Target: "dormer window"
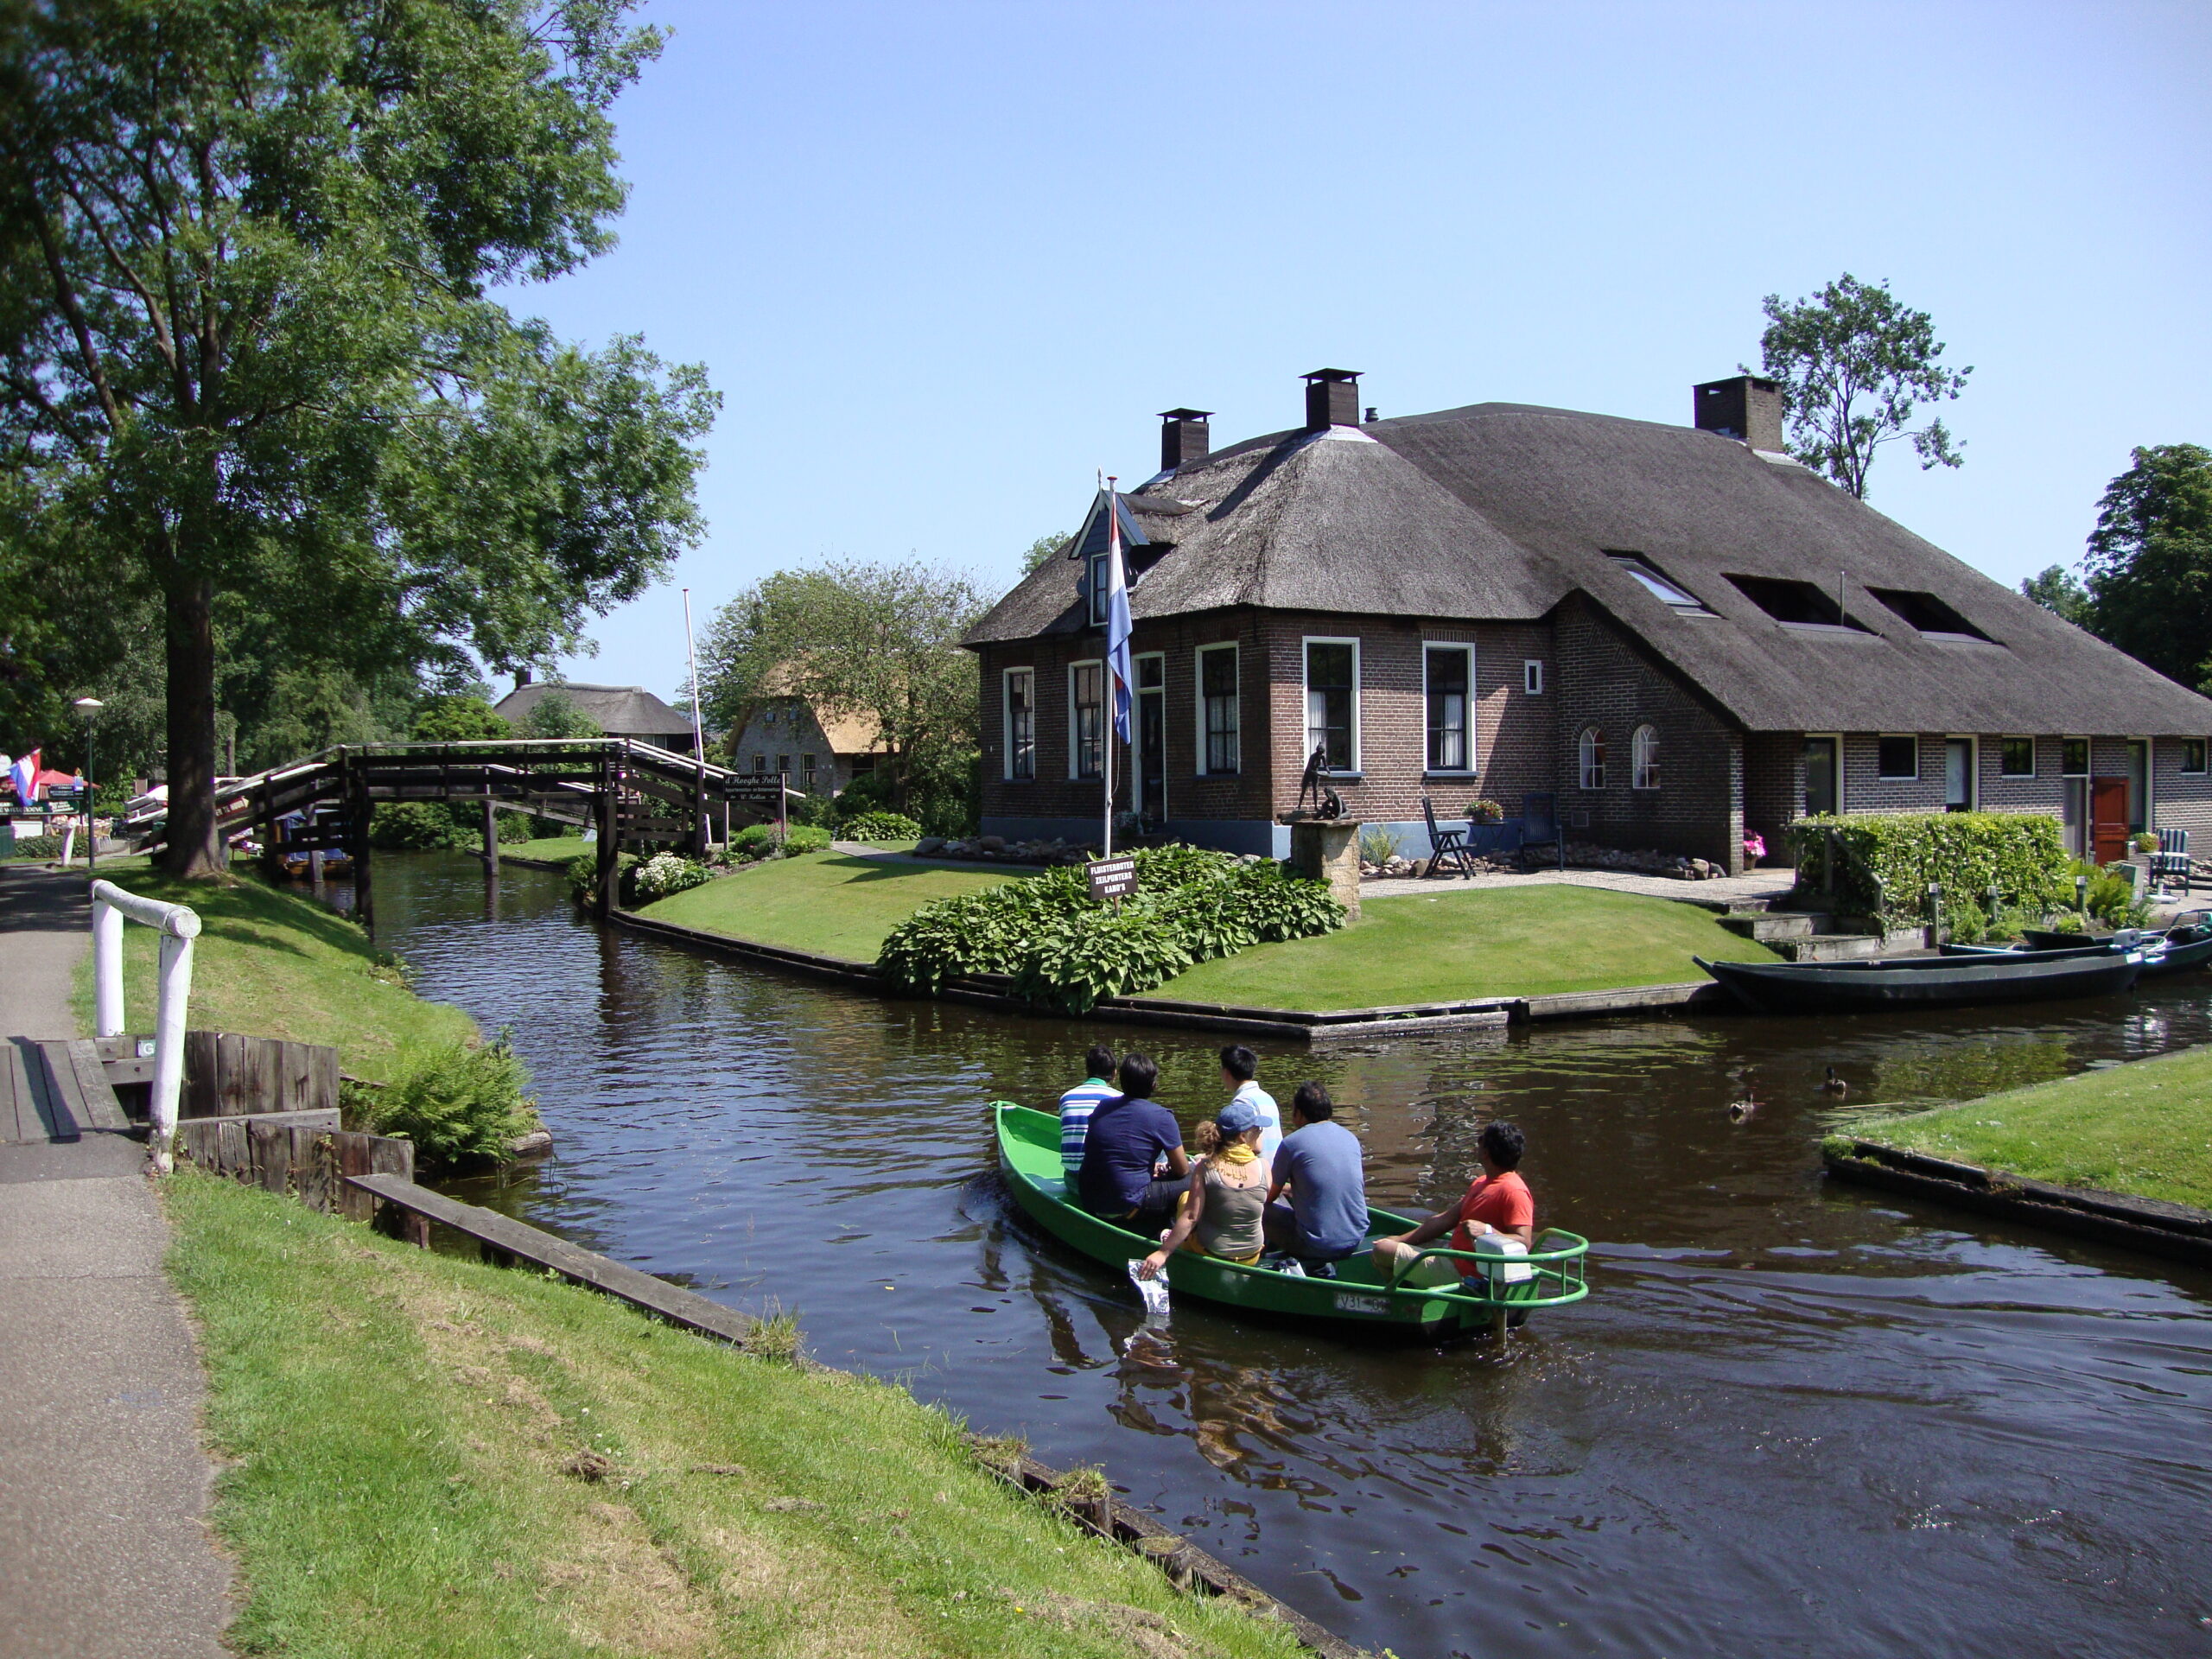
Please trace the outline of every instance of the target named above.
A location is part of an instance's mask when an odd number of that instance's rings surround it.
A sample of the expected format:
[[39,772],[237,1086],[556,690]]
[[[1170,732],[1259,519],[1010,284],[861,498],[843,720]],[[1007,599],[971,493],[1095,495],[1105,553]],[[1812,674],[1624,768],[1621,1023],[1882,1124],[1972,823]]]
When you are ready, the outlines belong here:
[[1700,601],[1668,577],[1641,554],[1630,551],[1609,550],[1607,556],[1616,565],[1679,614],[1709,617],[1714,614]]
[[1994,642],[1948,603],[1930,592],[1871,588],[1867,590],[1885,607],[1927,638],[1937,640]]
[[1836,594],[1805,581],[1730,574],[1726,579],[1771,619],[1787,626],[1853,632],[1866,632],[1865,626],[1848,617],[1842,609]]

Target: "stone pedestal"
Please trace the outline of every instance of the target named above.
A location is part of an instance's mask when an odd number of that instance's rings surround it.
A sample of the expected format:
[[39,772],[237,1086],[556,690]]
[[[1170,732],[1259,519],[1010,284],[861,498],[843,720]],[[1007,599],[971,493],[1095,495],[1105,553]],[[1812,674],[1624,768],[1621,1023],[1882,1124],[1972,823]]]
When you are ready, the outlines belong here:
[[1299,820],[1291,824],[1291,865],[1296,875],[1327,882],[1332,896],[1345,906],[1349,919],[1357,919],[1360,914],[1359,820]]

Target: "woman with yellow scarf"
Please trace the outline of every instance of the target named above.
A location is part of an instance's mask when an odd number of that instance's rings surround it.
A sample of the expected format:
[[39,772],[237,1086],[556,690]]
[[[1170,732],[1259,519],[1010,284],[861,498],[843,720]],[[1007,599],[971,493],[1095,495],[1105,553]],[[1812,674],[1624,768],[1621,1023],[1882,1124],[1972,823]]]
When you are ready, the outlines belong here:
[[1173,1226],[1163,1237],[1160,1247],[1145,1258],[1138,1271],[1145,1278],[1154,1277],[1179,1248],[1249,1265],[1257,1262],[1264,1247],[1263,1223],[1269,1179],[1258,1151],[1262,1128],[1258,1113],[1249,1103],[1240,1099],[1230,1102],[1216,1118],[1217,1142],[1193,1163],[1189,1185]]

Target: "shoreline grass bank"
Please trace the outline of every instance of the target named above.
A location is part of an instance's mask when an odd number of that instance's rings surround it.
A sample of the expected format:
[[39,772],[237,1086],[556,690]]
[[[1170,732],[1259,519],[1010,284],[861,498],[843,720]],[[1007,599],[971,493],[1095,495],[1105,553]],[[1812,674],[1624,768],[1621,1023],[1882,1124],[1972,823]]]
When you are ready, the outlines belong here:
[[654,1322],[618,1301],[547,1278],[418,1250],[268,1194],[187,1171],[164,1188],[176,1236],[170,1270],[197,1314],[211,1383],[207,1432],[229,1465],[219,1483],[213,1523],[240,1559],[248,1593],[232,1643],[296,1656],[457,1655],[566,1659],[588,1654],[1099,1656],[1156,1652],[1256,1659],[1299,1650],[1287,1629],[1175,1591],[1151,1567],[1022,1499],[978,1465],[954,1421],[889,1383],[755,1357]]
[[925,903],[1026,878],[1017,874],[918,864],[824,852],[762,862],[639,908],[639,915],[741,939],[861,963],[873,963],[890,930]]
[[1932,1110],[1854,1123],[1849,1135],[1831,1138],[1832,1147],[1859,1139],[2064,1186],[2084,1188],[2212,1210],[2212,1045],[2078,1074]]

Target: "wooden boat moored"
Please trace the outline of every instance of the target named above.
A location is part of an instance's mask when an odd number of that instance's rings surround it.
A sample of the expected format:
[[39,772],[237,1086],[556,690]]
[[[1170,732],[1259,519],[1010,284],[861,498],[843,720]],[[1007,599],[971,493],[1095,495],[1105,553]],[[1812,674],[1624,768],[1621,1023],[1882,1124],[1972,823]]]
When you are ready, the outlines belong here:
[[[1429,1338],[1499,1327],[1515,1313],[1578,1302],[1588,1295],[1583,1270],[1589,1241],[1559,1230],[1546,1230],[1526,1258],[1431,1249],[1421,1256],[1452,1260],[1467,1274],[1529,1268],[1522,1283],[1494,1283],[1491,1294],[1474,1294],[1459,1287],[1409,1287],[1380,1281],[1365,1251],[1338,1263],[1335,1278],[1306,1277],[1180,1250],[1166,1264],[1171,1294],[1301,1319],[1387,1326]],[[1157,1247],[1155,1241],[1089,1214],[1071,1202],[1066,1192],[1057,1116],[999,1101],[993,1105],[1001,1165],[1009,1188],[1025,1213],[1053,1236],[1119,1272]],[[1370,1207],[1370,1238],[1403,1233],[1419,1224],[1413,1218]]]
[[2021,952],[1805,963],[1694,962],[1749,1007],[1760,1013],[1846,1013],[2093,997],[2129,989],[2143,969],[2144,952]]

